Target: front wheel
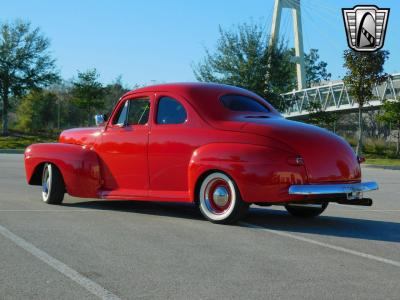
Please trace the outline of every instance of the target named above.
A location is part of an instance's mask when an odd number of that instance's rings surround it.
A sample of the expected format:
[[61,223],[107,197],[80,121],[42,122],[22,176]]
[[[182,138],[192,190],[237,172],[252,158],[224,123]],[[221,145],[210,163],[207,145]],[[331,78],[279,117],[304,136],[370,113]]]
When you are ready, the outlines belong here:
[[64,196],[65,190],[64,182],[61,174],[57,167],[53,164],[49,163],[46,163],[43,170],[42,181],[42,200],[49,204],[61,204],[63,200]]
[[329,203],[326,203],[322,204],[309,204],[311,205],[294,204],[286,205],[285,207],[286,209],[292,216],[304,218],[311,218],[316,217],[323,213],[327,207]]
[[239,191],[234,181],[226,175],[220,172],[214,172],[205,177],[201,184],[199,191],[199,204],[200,210],[204,217],[213,223],[228,224],[234,223],[240,220],[248,210],[249,205],[242,201]]

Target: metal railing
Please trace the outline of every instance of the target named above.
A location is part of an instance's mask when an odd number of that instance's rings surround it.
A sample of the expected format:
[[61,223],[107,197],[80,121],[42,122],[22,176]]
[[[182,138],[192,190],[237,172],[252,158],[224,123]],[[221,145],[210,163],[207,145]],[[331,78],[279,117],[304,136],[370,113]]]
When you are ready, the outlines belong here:
[[[309,115],[308,107],[310,102],[318,102],[324,111],[349,111],[358,109],[358,104],[349,96],[348,89],[342,81],[329,83],[329,84],[286,93],[281,95],[284,100],[288,102],[288,107],[283,115],[287,118],[293,118]],[[382,105],[384,100],[400,100],[400,74],[392,74],[384,84],[374,86],[373,94],[375,95],[375,99],[366,104],[365,107],[376,108]]]

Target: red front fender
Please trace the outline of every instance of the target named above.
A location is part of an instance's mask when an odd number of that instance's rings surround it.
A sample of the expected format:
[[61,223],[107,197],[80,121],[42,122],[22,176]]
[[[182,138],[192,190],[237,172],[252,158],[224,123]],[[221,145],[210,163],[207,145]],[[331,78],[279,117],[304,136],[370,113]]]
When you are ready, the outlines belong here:
[[97,154],[93,151],[83,146],[70,144],[58,143],[45,143],[41,144],[34,144],[28,147],[25,151],[25,162],[26,178],[28,183],[34,185],[40,185],[41,173],[44,163],[52,163],[58,167],[63,177],[66,187],[67,193],[73,196],[89,198],[98,197],[98,191],[101,182],[100,175],[100,169]]

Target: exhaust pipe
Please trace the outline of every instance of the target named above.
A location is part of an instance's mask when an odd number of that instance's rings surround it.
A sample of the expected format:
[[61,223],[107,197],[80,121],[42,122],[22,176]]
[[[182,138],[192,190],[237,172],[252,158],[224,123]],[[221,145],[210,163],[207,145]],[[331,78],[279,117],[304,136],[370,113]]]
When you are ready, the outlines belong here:
[[348,205],[365,206],[372,206],[373,202],[372,199],[368,198],[361,198],[359,199],[351,199],[353,200],[347,199],[338,199],[337,202],[339,204]]

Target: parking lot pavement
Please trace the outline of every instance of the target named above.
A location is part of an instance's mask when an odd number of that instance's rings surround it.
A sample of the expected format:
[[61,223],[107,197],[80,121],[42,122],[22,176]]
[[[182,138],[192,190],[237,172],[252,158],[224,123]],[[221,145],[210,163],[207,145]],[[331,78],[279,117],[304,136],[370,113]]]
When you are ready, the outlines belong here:
[[400,171],[364,169],[364,180],[378,180],[381,190],[370,194],[375,202],[373,207],[359,207],[331,205],[321,217],[311,220],[303,220],[290,217],[280,208],[252,207],[247,218],[236,226],[215,225],[203,220],[196,208],[191,205],[89,200],[66,197],[63,206],[46,205],[40,201],[40,188],[27,186],[25,182],[22,155],[0,154],[0,299],[95,299],[99,297],[107,299],[161,298],[186,299],[225,299],[229,298],[246,299],[286,298],[305,299],[348,298],[369,299],[400,299]]

